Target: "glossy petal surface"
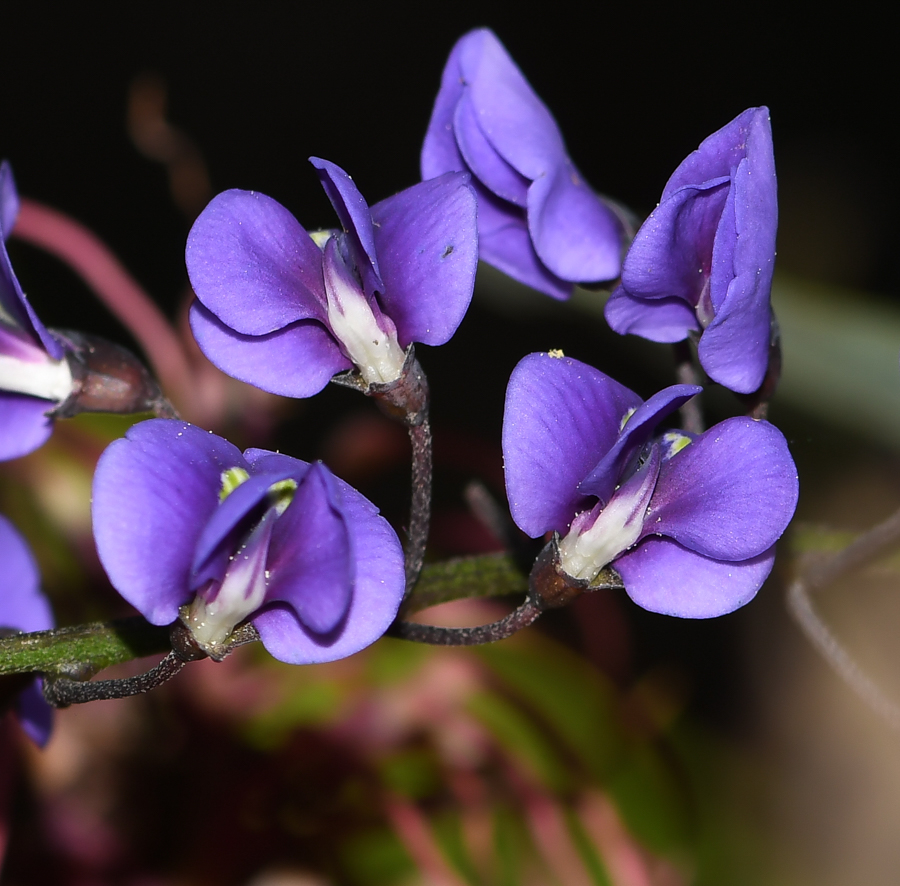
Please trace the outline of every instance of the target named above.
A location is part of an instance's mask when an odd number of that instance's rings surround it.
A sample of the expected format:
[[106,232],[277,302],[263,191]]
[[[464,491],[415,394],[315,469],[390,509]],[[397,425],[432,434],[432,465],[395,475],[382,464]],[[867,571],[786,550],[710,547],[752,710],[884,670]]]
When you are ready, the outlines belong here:
[[56,404],[46,400],[19,394],[0,392],[0,460],[8,460],[23,456],[37,449],[45,443],[52,433],[54,421],[46,415]]

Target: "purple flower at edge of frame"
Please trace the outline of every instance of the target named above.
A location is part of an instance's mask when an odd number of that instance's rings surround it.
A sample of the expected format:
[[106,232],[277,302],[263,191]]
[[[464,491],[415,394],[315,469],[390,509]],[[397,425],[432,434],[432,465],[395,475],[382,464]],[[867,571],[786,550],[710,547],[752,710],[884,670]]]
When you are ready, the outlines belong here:
[[722,615],[750,602],[772,569],[775,544],[792,518],[798,498],[797,472],[783,435],[771,424],[742,417],[725,420],[697,437],[676,431],[657,434],[656,427],[663,419],[701,389],[683,384],[665,389],[644,402],[634,393],[586,363],[550,354],[531,354],[514,369],[507,390],[503,429],[503,450],[507,491],[513,520],[531,537],[559,532],[560,566],[572,578],[592,581],[610,563],[620,575],[629,597],[646,610],[683,617],[702,618]]
[[35,314],[24,293],[12,267],[5,243],[18,217],[19,200],[10,166],[4,161],[0,166],[0,460],[8,460],[28,454],[43,445],[52,433],[53,421],[49,413],[68,398],[73,389],[73,380],[63,345],[47,330]]
[[698,356],[709,378],[738,393],[749,394],[760,388],[768,367],[773,320],[770,298],[775,259],[777,220],[777,187],[769,111],[763,107],[749,109],[711,136],[680,164],[666,185],[659,204],[640,228],[624,260],[621,283],[607,302],[605,313],[609,325],[620,334],[632,333],[657,342],[677,342],[699,332]]
[[454,46],[447,61],[421,153],[421,172],[424,180],[451,171],[470,171],[478,198],[479,257],[515,279],[556,299],[567,299],[576,284],[613,280],[620,275],[624,227],[616,211],[592,190],[570,160],[556,122],[493,32],[480,28],[463,36]]
[[407,347],[414,342],[437,346],[449,340],[462,320],[472,296],[477,265],[476,199],[467,174],[451,173],[414,186],[369,207],[348,174],[331,162],[311,158],[343,229],[339,231],[319,231],[312,237],[286,209],[270,197],[252,191],[230,190],[216,196],[197,219],[189,235],[186,253],[187,268],[197,299],[191,309],[191,326],[198,344],[210,360],[229,375],[273,393],[300,398],[318,393],[335,374],[356,367],[368,384],[389,383],[400,376]]
[[139,423],[110,445],[99,460],[93,483],[93,524],[99,556],[115,589],[151,623],[164,626],[181,617],[201,646],[212,652],[228,639],[234,627],[247,619],[255,625],[267,650],[277,659],[294,664],[324,662],[346,657],[379,639],[395,617],[405,589],[403,553],[397,536],[372,503],[332,474],[325,466],[258,449],[239,450],[224,439],[181,421],[157,419]]
[[[33,556],[26,542],[8,520],[0,514],[0,561],[3,565],[0,593],[0,629],[25,632],[48,630],[54,627],[54,620],[48,601],[40,589],[40,575]],[[15,712],[25,732],[40,746],[46,745],[52,725],[52,709],[43,698],[40,679],[35,677],[19,694],[14,704]]]

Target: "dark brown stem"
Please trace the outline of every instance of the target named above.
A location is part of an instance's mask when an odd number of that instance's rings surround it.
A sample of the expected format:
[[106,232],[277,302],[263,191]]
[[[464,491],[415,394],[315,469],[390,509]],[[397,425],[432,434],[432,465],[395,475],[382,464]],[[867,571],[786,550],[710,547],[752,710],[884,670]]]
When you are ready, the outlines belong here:
[[[677,383],[688,385],[699,385],[703,382],[694,363],[691,347],[688,339],[673,345],[675,357]],[[685,403],[680,409],[682,428],[689,433],[698,435],[704,432],[704,422],[699,397],[695,396]]]
[[405,621],[397,621],[387,631],[388,636],[432,645],[457,646],[481,645],[510,637],[518,631],[532,624],[540,615],[543,609],[529,597],[516,610],[499,620],[489,624],[467,628],[434,626]]

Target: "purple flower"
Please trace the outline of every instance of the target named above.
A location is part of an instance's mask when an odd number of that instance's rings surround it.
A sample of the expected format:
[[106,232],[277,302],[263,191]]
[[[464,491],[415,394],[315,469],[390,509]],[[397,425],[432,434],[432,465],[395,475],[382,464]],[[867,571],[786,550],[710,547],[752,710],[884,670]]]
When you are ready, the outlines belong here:
[[491,30],[478,29],[461,38],[450,53],[422,149],[421,168],[424,180],[456,169],[471,172],[477,195],[480,258],[512,277],[557,299],[570,297],[574,283],[612,280],[620,274],[623,227],[617,215],[588,185],[568,157],[558,125]]
[[572,578],[592,582],[604,566],[612,563],[632,600],[647,610],[684,617],[712,617],[732,611],[752,599],[773,567],[774,545],[793,515],[799,491],[796,470],[782,433],[766,422],[743,418],[727,419],[696,438],[678,431],[655,435],[657,423],[701,389],[684,385],[669,387],[643,403],[637,395],[590,366],[554,354],[532,354],[519,363],[512,375],[507,392],[503,431],[503,447],[507,490],[513,519],[532,538],[550,531],[560,534],[560,566]]
[[115,588],[153,624],[166,625],[181,617],[201,646],[214,654],[241,621],[252,621],[269,653],[284,662],[301,664],[329,661],[350,655],[380,638],[396,615],[405,587],[403,556],[396,534],[367,499],[337,478],[325,466],[254,448],[242,453],[226,440],[183,422],[160,419],[139,423],[106,450],[98,463],[93,486],[93,521],[99,556]]
[[344,170],[327,161],[311,158],[344,230],[319,232],[313,238],[278,202],[257,192],[230,190],[215,197],[198,218],[189,234],[186,257],[189,276],[199,302],[191,308],[191,327],[202,350],[223,372],[268,391],[292,397],[308,397],[320,391],[334,374],[356,367],[368,384],[390,383],[401,375],[405,350],[413,341],[435,346],[446,342],[456,330],[471,300],[477,261],[476,202],[467,174],[453,173],[417,185],[370,207]]
[[768,108],[749,109],[707,139],[676,170],[665,187],[660,202],[638,232],[625,259],[621,283],[606,305],[606,318],[612,328],[621,334],[632,333],[657,342],[678,342],[700,331],[698,350],[701,364],[711,379],[739,393],[752,393],[761,386],[768,366],[772,319],[770,295],[774,265],[777,222],[777,194],[771,131]]
[[44,444],[52,432],[52,411],[69,397],[73,389],[73,379],[63,346],[41,323],[25,296],[11,265],[6,246],[6,240],[15,223],[19,209],[19,201],[10,167],[5,161],[0,166],[0,461],[27,455]]
[[[0,631],[7,633],[40,631],[50,629],[54,626],[53,616],[46,598],[40,590],[40,576],[31,551],[19,533],[5,517],[0,516],[0,561],[3,565],[0,582]],[[35,678],[18,694],[15,709],[25,732],[42,747],[48,739],[52,723],[52,710],[43,698],[39,679]]]

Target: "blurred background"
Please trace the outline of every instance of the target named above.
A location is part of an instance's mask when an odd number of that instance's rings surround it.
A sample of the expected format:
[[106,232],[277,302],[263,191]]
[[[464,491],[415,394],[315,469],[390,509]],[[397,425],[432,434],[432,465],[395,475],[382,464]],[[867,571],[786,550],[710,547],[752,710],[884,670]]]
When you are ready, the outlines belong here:
[[[510,643],[476,653],[411,649],[394,640],[334,667],[288,669],[248,649],[222,665],[197,665],[155,696],[61,712],[48,751],[38,755],[8,736],[0,760],[9,842],[3,883],[243,884],[542,883],[895,884],[900,876],[898,739],[820,661],[785,613],[782,589],[800,557],[846,541],[900,505],[900,325],[897,205],[891,31],[864,9],[831,18],[815,5],[557,5],[528,14],[512,3],[257,4],[34,4],[3,7],[0,156],[12,162],[20,193],[66,212],[97,232],[176,324],[188,299],[182,250],[192,220],[213,194],[232,186],[263,191],[287,205],[309,229],[334,223],[307,156],[322,156],[346,168],[371,203],[416,182],[420,146],[445,60],[455,40],[472,27],[491,26],[556,117],[575,162],[595,188],[647,215],[676,165],[708,135],[749,106],[767,104],[772,114],[781,210],[775,304],[783,330],[785,371],[770,417],[788,436],[801,474],[801,505],[773,577],[750,607],[714,622],[684,622],[643,613],[623,597],[592,595]],[[561,306],[481,270],[472,311],[449,346],[420,355],[432,382],[437,465],[434,558],[493,550],[497,544],[468,512],[462,490],[475,478],[503,499],[499,435],[505,380],[524,353],[556,347],[619,378],[644,396],[673,381],[666,351],[609,333],[602,321],[602,295],[586,293]],[[124,613],[90,550],[88,503],[91,463],[126,422],[67,422],[43,451],[0,469],[0,505],[35,546],[61,625]],[[403,523],[407,466],[404,435],[352,392],[334,389],[304,404],[261,397],[218,380],[215,425],[240,445],[265,446],[324,461]],[[838,633],[886,691],[900,697],[895,631],[900,608],[896,567],[889,563],[829,591],[821,606]],[[65,265],[33,247],[12,242],[13,265],[43,320],[138,345]],[[442,617],[489,621],[495,611],[470,605]],[[713,419],[736,411],[721,397],[711,406]]]

